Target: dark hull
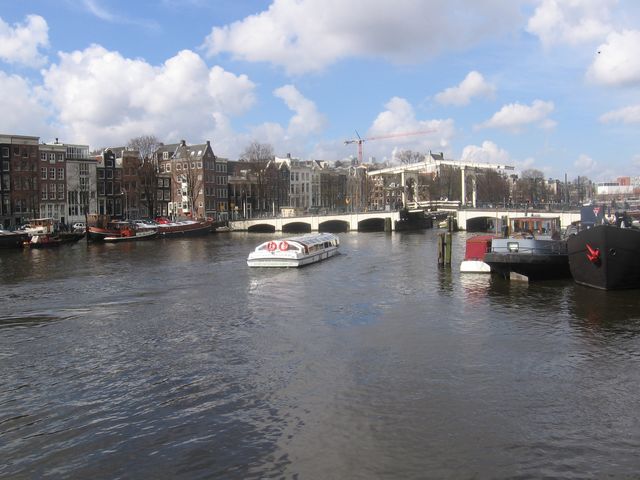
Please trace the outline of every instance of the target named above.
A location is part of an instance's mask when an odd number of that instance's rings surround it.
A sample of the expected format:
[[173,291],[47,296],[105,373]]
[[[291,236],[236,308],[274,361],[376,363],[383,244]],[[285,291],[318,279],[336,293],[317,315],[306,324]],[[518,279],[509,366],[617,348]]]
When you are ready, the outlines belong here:
[[169,226],[165,227],[161,224],[158,228],[158,236],[169,238],[172,237],[191,237],[207,235],[212,232],[212,224],[208,223],[201,223],[203,224],[198,224],[183,226]]
[[508,279],[511,272],[526,276],[529,280],[534,281],[570,278],[571,275],[569,267],[568,256],[564,254],[541,254],[519,253],[502,253],[488,252],[484,258],[484,262],[490,265],[492,272],[496,272]]
[[20,248],[23,246],[24,242],[28,240],[28,235],[25,233],[15,233],[10,233],[0,235],[0,249]]
[[78,233],[64,232],[58,234],[54,236],[50,236],[45,240],[38,242],[34,243],[31,241],[26,241],[24,245],[33,248],[47,248],[56,247],[61,245],[74,243],[78,241],[84,237],[85,233]]
[[[640,288],[640,230],[623,228],[607,225],[601,225],[584,230],[568,238],[569,264],[574,280],[579,284],[605,290]],[[598,254],[595,259],[593,252],[597,249]]]
[[93,242],[102,242],[107,237],[119,235],[118,231],[104,229],[96,227],[89,227],[87,230],[87,240]]

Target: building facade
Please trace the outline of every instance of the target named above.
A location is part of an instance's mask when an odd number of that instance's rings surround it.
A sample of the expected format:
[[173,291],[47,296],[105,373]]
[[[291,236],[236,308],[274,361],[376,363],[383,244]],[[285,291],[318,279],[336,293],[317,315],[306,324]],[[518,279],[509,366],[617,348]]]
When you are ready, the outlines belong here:
[[39,163],[39,137],[14,135],[0,135],[0,156],[2,160],[2,177],[0,181],[1,190],[0,194],[1,198],[0,203],[1,207],[0,216],[4,228],[14,228],[31,218],[36,218],[40,216]]
[[49,144],[41,144],[39,147],[39,154],[40,158],[39,167],[40,175],[39,179],[40,191],[40,200],[39,207],[40,217],[52,218],[63,224],[67,222],[68,218],[67,214],[66,187],[67,180],[66,163],[66,147],[58,142]]
[[89,145],[65,144],[67,205],[67,223],[71,225],[77,222],[85,222],[87,213],[88,214],[97,212],[97,191],[96,176],[97,160],[89,155]]

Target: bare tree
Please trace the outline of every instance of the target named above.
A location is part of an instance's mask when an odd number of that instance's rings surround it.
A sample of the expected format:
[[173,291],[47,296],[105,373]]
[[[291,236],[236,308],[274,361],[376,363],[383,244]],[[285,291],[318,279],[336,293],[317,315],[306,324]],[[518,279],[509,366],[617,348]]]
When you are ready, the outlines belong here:
[[477,174],[477,189],[478,201],[496,204],[504,202],[509,198],[509,186],[507,181],[504,176],[497,172],[492,170],[485,170]]
[[127,147],[138,151],[140,156],[141,161],[153,159],[153,155],[156,151],[162,144],[154,135],[144,135],[142,136],[136,137],[129,140]]
[[256,179],[258,210],[263,211],[267,210],[266,192],[270,189],[267,184],[268,176],[266,173],[266,168],[269,162],[274,159],[273,147],[269,144],[263,144],[254,140],[245,148],[240,157],[240,161],[248,163],[248,170],[254,175]]
[[529,169],[522,171],[521,176],[517,183],[518,194],[521,199],[532,204],[536,204],[546,199],[547,193],[544,183],[544,174],[542,171],[535,169]]
[[421,153],[410,150],[401,150],[397,155],[396,153],[396,157],[400,162],[402,164],[410,164],[417,163],[421,162],[425,160],[425,155]]
[[162,143],[153,135],[143,135],[141,136],[132,138],[127,142],[127,147],[133,150],[138,150],[140,161],[137,171],[138,182],[135,193],[146,206],[148,214],[153,219],[157,213],[157,201],[156,194],[158,182],[158,176],[157,163],[153,161],[153,155]]
[[138,169],[138,186],[140,190],[140,199],[145,205],[150,218],[156,218],[158,211],[158,204],[156,195],[158,184],[158,172],[156,166],[148,159],[143,160],[143,161]]
[[183,171],[182,176],[186,185],[186,191],[190,208],[190,212],[193,217],[197,216],[198,211],[197,206],[197,201],[200,196],[203,184],[202,171],[196,168],[192,168],[190,163],[187,163],[188,167],[186,171]]

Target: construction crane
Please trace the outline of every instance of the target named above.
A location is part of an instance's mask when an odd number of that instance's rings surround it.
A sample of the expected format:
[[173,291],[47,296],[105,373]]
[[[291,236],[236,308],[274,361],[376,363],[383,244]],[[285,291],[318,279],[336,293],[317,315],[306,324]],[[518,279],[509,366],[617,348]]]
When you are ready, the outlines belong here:
[[363,151],[362,144],[366,141],[379,140],[392,138],[409,136],[427,134],[436,132],[437,131],[432,129],[430,130],[418,131],[376,136],[369,137],[365,138],[361,138],[357,131],[355,132],[358,138],[354,139],[345,140],[344,143],[346,145],[356,143],[358,144],[358,164],[362,164]]

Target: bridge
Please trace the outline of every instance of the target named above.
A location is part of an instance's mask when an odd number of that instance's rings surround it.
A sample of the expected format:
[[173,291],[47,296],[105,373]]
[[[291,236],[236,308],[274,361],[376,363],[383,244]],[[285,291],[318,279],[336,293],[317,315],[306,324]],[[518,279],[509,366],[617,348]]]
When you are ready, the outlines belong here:
[[455,215],[458,225],[461,230],[466,230],[480,228],[484,222],[505,217],[511,218],[520,217],[525,217],[560,218],[561,227],[565,228],[574,222],[580,220],[580,211],[565,211],[559,212],[547,211],[543,212],[520,209],[499,209],[469,209],[451,210],[451,213]]
[[323,231],[339,232],[358,231],[381,231],[385,229],[385,223],[390,221],[391,230],[395,230],[396,222],[400,220],[400,211],[374,211],[369,212],[302,216],[294,217],[278,217],[256,218],[229,222],[230,229],[235,231],[264,232],[300,232]]

